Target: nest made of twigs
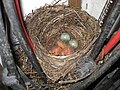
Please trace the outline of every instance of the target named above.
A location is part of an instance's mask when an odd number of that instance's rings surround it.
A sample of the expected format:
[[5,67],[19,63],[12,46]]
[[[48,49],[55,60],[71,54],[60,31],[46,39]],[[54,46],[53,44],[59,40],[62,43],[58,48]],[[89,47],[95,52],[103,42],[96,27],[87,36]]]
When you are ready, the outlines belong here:
[[[67,74],[76,67],[76,64],[78,60],[82,57],[87,56],[92,48],[94,43],[100,32],[100,29],[98,25],[96,20],[86,12],[72,9],[67,6],[61,5],[57,5],[55,6],[45,6],[38,9],[33,13],[29,15],[26,19],[26,23],[29,35],[35,47],[35,53],[39,61],[39,62],[48,78],[54,81],[56,81],[60,79],[61,77],[65,77],[66,75]],[[49,51],[51,48],[55,46],[55,42],[59,39],[60,34],[66,32],[70,34],[72,38],[75,38],[78,42],[79,45],[77,49],[75,49],[73,54],[66,56],[55,56],[50,54]]]

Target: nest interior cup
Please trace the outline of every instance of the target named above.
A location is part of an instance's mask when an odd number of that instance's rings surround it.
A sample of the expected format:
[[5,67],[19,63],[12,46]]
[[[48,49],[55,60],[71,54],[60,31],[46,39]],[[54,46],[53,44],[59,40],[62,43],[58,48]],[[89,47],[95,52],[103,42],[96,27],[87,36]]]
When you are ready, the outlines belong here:
[[[96,19],[91,16],[86,12],[72,9],[67,6],[61,5],[58,5],[54,6],[45,6],[38,9],[31,14],[26,18],[26,23],[29,35],[35,47],[35,53],[39,61],[39,62],[43,69],[45,73],[48,77],[50,79],[54,82],[58,80],[62,77],[65,77],[70,71],[76,67],[76,64],[79,58],[89,55],[90,52],[93,46],[94,41],[95,41],[98,36],[100,32],[100,28],[97,23]],[[62,33],[67,33],[70,35],[71,39],[74,39],[78,41],[78,46],[71,55],[65,56],[55,56],[50,54],[49,51],[50,49],[54,47],[56,43],[60,38],[59,38]]]

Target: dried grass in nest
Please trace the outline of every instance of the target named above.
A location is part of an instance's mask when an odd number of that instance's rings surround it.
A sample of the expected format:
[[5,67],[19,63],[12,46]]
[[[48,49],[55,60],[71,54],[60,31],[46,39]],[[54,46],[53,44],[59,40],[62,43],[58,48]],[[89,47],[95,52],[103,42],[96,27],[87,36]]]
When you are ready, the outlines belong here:
[[[26,19],[26,23],[29,35],[35,47],[35,53],[39,61],[39,62],[48,78],[52,80],[53,82],[57,81],[61,78],[63,78],[69,73],[76,68],[76,64],[77,62],[80,58],[88,55],[94,43],[100,32],[100,29],[98,25],[96,20],[94,18],[84,11],[80,11],[71,9],[69,7],[62,5],[57,5],[55,6],[45,6],[38,9],[33,13],[29,15]],[[48,51],[53,47],[55,46],[55,42],[59,39],[60,34],[64,32],[68,32],[71,36],[71,37],[76,39],[78,41],[79,45],[79,46],[75,51],[73,54],[66,56],[54,56],[50,54],[49,53]]]
[[16,52],[15,53],[17,57],[18,61],[17,60],[18,65],[24,73],[27,77],[28,76],[29,79],[33,79],[32,80],[37,88],[39,89],[36,90],[41,90],[39,88],[41,88],[41,86],[43,83],[40,76],[38,74],[34,69],[32,65],[29,61],[25,53],[22,48],[18,45],[18,48]]

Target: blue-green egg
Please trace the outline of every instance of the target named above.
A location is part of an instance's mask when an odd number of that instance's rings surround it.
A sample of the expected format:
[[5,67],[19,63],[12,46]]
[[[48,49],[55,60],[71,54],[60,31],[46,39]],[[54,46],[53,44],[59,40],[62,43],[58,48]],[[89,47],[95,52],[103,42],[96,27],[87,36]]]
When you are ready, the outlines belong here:
[[60,40],[66,42],[70,40],[71,39],[69,34],[67,33],[62,33],[60,37]]
[[73,48],[75,49],[78,48],[78,41],[74,39],[73,39],[69,41],[69,45]]

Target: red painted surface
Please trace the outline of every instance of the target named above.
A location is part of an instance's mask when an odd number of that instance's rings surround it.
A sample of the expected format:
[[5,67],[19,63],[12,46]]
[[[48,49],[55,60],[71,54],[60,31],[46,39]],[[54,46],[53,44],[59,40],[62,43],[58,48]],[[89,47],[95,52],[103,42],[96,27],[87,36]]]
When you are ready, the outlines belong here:
[[27,34],[26,29],[23,22],[22,15],[20,10],[19,1],[18,0],[14,0],[16,8],[20,22],[23,29],[25,35],[32,50],[34,53],[34,46],[28,35],[28,32]]
[[113,37],[103,49],[101,53],[99,54],[98,59],[99,60],[101,60],[109,51],[110,53],[110,49],[111,51],[115,45],[119,42],[120,38],[120,27],[119,29]]

